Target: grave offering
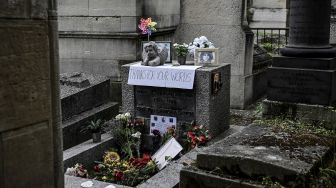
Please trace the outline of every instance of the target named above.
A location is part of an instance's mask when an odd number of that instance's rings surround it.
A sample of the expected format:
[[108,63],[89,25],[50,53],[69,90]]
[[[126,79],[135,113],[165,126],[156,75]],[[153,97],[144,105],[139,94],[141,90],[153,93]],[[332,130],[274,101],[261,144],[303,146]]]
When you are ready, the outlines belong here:
[[[329,43],[330,33],[330,8],[331,4],[330,0],[317,1],[313,0],[294,0],[290,2],[290,9],[289,44],[285,48],[281,49],[282,56],[274,57],[272,66],[268,71],[269,75],[268,84],[267,101],[265,101],[266,110],[265,115],[276,115],[289,112],[291,116],[295,117],[301,113],[299,109],[309,107],[314,110],[314,114],[319,114],[320,108],[314,105],[328,106],[332,107],[336,107],[336,68],[335,63],[336,49],[331,47]],[[332,122],[336,114],[332,114],[325,120],[331,124],[329,128],[335,128],[336,124]],[[318,116],[312,116],[307,119],[317,120]],[[287,104],[280,104],[277,102],[283,102]]]
[[142,60],[143,58],[141,65],[148,66],[159,66],[164,64],[168,56],[168,52],[163,49],[164,50],[159,51],[157,44],[155,42],[151,41],[151,42],[145,44],[144,46],[144,50],[142,54]]

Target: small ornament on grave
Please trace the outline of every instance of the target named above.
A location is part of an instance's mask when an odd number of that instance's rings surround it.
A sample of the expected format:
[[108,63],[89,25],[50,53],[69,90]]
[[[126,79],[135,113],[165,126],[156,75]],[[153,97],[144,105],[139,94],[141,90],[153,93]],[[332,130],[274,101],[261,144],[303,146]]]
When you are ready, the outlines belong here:
[[168,56],[168,51],[164,50],[166,48],[163,48],[160,52],[156,43],[152,41],[149,42],[145,44],[144,45],[144,49],[142,55],[142,61],[141,65],[148,66],[156,66],[163,65],[165,62]]
[[177,55],[177,59],[179,64],[181,65],[185,65],[187,56],[188,52],[189,54],[188,44],[182,43],[184,44],[178,44],[176,43],[172,46],[174,46],[175,52]]
[[148,42],[149,40],[149,38],[152,33],[156,31],[155,25],[156,27],[157,23],[153,21],[152,22],[152,18],[150,17],[146,19],[142,18],[141,17],[140,22],[138,26],[142,33],[143,34],[147,34],[148,38]]

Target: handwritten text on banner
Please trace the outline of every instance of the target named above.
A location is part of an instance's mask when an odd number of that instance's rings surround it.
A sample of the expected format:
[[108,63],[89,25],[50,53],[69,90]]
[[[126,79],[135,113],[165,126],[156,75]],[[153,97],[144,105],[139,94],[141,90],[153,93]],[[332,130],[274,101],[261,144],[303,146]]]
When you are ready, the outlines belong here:
[[135,64],[130,66],[129,74],[128,79],[128,84],[131,85],[149,86],[158,87],[176,88],[187,89],[193,89],[193,86],[195,74],[195,70],[201,66],[178,66],[178,67],[166,64],[162,66],[154,67],[147,66],[143,66],[139,63],[140,64]]

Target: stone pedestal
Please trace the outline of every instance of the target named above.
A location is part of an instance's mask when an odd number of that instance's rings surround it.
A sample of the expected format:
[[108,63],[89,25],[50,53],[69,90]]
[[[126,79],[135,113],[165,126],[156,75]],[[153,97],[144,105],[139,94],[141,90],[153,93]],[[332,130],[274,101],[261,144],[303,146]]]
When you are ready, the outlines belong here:
[[[215,136],[229,128],[230,91],[230,64],[225,64],[215,67],[203,67],[196,70],[194,88],[190,90],[186,89],[163,88],[159,87],[132,86],[127,84],[129,69],[131,64],[127,64],[122,67],[122,112],[130,112],[136,116],[150,118],[150,115],[157,115],[177,117],[178,124],[181,122],[190,122],[196,119],[196,123],[201,124],[209,128],[211,135]],[[221,89],[215,94],[212,91],[212,78],[214,73],[220,73],[222,85]]]
[[281,49],[281,54],[285,56],[300,57],[335,57],[336,53],[336,49],[332,47],[329,43],[330,33],[330,20],[331,0],[322,0],[318,1],[314,0],[292,0],[290,3],[289,32],[289,43],[285,48]]
[[[275,57],[273,64],[268,71],[268,101],[263,103],[267,107],[264,115],[289,115],[293,118],[308,119],[314,122],[319,121],[325,121],[322,117],[320,112],[325,110],[323,106],[327,108],[332,108],[336,106],[336,63],[335,65],[336,50],[329,45],[330,31],[330,0],[317,1],[313,0],[291,0],[291,4],[289,45],[280,51],[283,56]],[[310,111],[315,112],[315,116],[320,116],[312,118],[314,115],[307,118],[299,114],[305,113]],[[303,105],[305,110],[300,110]]]
[[314,104],[330,106],[336,106],[336,59],[334,58],[317,59],[309,58],[298,58],[281,56],[273,58],[273,66],[268,69],[268,88],[267,95],[269,100],[287,102],[292,102],[310,104]]

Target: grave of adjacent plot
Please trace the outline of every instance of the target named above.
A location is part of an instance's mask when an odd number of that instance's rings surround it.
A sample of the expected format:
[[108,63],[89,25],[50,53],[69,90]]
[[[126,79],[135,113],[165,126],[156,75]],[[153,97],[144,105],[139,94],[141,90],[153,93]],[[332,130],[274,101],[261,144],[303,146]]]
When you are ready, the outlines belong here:
[[[329,128],[336,128],[336,123],[332,121],[336,118],[336,113],[329,113],[328,117],[324,120],[318,116],[304,115],[305,111],[311,111],[315,114],[320,114],[321,111],[325,111],[325,106],[334,108],[336,105],[336,58],[336,49],[331,46],[329,42],[330,34],[330,14],[331,4],[330,0],[321,1],[309,0],[296,0],[290,2],[289,31],[289,44],[284,48],[280,50],[282,56],[274,57],[272,66],[268,71],[269,74],[267,100],[264,104],[266,108],[265,115],[273,115],[288,114],[292,116],[315,121],[326,121]],[[305,109],[310,108],[310,110]]]
[[99,119],[109,119],[118,113],[118,104],[110,101],[110,82],[108,78],[101,76],[75,72],[73,73],[65,73],[60,75],[61,104],[62,113],[63,135],[63,150],[67,149],[83,142],[91,138],[93,136],[89,133],[84,133],[80,130],[92,120]]
[[[229,120],[230,96],[230,64],[225,64],[209,67],[200,67],[194,70],[194,78],[190,70],[195,66],[187,65],[175,67],[171,65],[167,65],[156,67],[145,67],[141,68],[138,63],[129,64],[122,66],[122,100],[123,112],[130,112],[136,116],[150,119],[151,115],[174,117],[177,119],[177,124],[194,121],[198,124],[206,125],[213,136],[217,135],[228,128]],[[134,76],[140,79],[134,81],[135,86],[128,84],[129,79],[133,79]],[[215,74],[219,76],[219,81],[214,81]],[[134,71],[141,71],[143,68],[142,74]]]
[[319,136],[314,134],[306,133],[295,133],[268,126],[251,125],[238,133],[234,134],[223,140],[212,145],[197,155],[197,167],[191,167],[181,170],[180,187],[191,187],[194,185],[205,185],[202,187],[222,187],[222,185],[230,185],[236,187],[260,187],[259,181],[264,177],[269,177],[289,187],[295,186],[304,187],[309,180],[309,175],[320,167],[323,163],[327,163],[332,157],[335,145],[335,138]]

